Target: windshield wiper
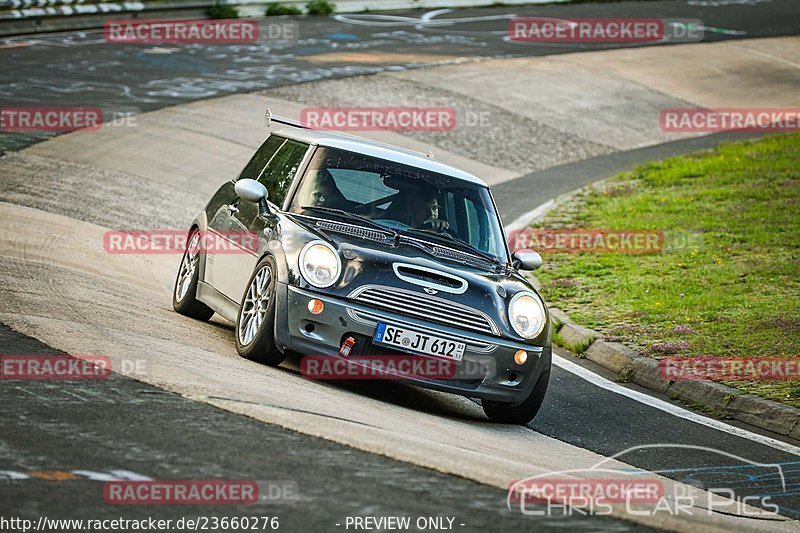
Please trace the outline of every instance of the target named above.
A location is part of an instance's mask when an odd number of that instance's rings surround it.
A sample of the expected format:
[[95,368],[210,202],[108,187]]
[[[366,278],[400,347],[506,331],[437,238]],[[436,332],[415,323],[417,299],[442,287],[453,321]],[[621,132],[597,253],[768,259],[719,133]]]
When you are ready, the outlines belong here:
[[396,239],[399,235],[396,230],[384,226],[366,217],[340,209],[322,206],[314,206],[302,205],[301,208],[305,210],[314,210],[323,212],[336,214],[349,219],[354,220],[391,235]]
[[475,255],[496,265],[502,264],[500,260],[494,256],[483,251],[472,245],[453,236],[448,233],[442,233],[431,230],[423,229],[410,228],[403,231],[414,233],[419,233],[436,237],[444,241],[455,244]]

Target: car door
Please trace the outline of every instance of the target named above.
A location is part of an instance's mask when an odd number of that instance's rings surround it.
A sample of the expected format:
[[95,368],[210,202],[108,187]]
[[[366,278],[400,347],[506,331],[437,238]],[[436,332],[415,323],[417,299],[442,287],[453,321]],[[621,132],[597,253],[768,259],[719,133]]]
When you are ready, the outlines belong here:
[[[229,248],[217,251],[213,256],[210,274],[207,270],[206,280],[219,291],[232,300],[239,303],[244,292],[248,280],[256,264],[258,256],[256,246],[246,246],[246,237],[252,236],[254,245],[263,235],[268,224],[275,223],[259,215],[257,205],[240,199],[234,192],[228,204],[222,205],[213,217],[209,225],[212,230],[218,233],[218,238],[225,238],[230,244]],[[276,136],[270,136],[256,153],[237,179],[249,178],[255,179],[264,184],[268,191],[268,199],[271,209],[278,211],[308,149],[306,144]]]

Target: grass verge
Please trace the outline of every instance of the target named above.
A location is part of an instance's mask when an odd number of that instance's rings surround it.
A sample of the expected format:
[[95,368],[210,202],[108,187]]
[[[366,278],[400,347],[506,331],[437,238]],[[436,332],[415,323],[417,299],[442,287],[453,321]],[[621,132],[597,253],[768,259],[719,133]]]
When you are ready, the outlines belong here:
[[[755,356],[800,357],[800,148],[800,134],[791,134],[745,143],[725,145],[713,151],[646,164],[606,182],[601,190],[581,194],[537,225],[546,228],[578,228],[662,231],[665,237],[662,252],[649,254],[543,252],[544,266],[537,273],[547,303],[565,310],[577,323],[599,331],[608,340],[623,342],[656,359],[667,355],[745,357]],[[800,408],[800,381],[732,381],[725,384]]]

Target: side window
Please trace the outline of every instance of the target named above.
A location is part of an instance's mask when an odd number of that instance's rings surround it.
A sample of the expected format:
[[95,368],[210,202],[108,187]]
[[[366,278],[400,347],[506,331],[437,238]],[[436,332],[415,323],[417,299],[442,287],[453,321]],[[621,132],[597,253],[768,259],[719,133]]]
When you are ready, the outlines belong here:
[[284,143],[285,139],[279,137],[271,136],[261,145],[252,158],[239,175],[237,179],[245,178],[258,179],[267,165],[278,149]]
[[276,205],[281,206],[294,177],[309,146],[293,140],[286,140],[271,159],[262,173],[257,179],[269,190],[269,200]]

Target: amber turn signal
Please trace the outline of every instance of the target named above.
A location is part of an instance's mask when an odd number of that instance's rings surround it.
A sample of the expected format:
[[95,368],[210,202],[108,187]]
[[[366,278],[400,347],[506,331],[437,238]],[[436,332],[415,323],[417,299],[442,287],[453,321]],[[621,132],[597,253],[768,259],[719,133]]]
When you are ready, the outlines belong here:
[[320,314],[324,309],[324,304],[321,300],[314,298],[316,299],[311,299],[308,303],[308,309],[311,314],[316,315]]

